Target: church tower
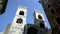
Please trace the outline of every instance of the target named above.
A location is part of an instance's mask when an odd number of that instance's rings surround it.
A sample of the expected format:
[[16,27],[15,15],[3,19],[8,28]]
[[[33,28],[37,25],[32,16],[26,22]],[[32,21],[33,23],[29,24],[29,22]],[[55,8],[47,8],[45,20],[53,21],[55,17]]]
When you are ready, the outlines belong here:
[[16,14],[14,18],[10,28],[8,34],[23,34],[24,28],[24,27],[26,23],[27,11],[27,7],[19,6],[17,10]]
[[36,25],[40,27],[40,32],[41,34],[45,34],[47,30],[46,28],[47,28],[44,17],[42,13],[37,10],[36,9],[33,15],[34,17],[34,25]]
[[40,27],[41,28],[46,28],[46,25],[44,17],[42,13],[37,10],[36,9],[33,15],[34,17],[34,24]]

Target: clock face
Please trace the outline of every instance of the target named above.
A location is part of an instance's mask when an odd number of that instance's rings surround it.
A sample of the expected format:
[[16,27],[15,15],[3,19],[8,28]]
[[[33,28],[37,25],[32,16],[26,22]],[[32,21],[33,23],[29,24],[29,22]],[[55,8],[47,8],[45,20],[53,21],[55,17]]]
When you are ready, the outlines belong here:
[[6,8],[7,0],[0,0],[0,15],[4,13]]

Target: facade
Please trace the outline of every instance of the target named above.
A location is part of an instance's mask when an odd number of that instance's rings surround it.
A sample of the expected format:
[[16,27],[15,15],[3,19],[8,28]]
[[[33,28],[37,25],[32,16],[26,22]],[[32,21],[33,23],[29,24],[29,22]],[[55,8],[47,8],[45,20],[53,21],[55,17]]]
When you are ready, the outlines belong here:
[[8,0],[0,0],[0,15],[4,13],[5,11]]
[[49,22],[51,26],[52,32],[52,34],[59,34],[60,32],[60,0],[40,0],[39,3],[41,3],[46,14]]

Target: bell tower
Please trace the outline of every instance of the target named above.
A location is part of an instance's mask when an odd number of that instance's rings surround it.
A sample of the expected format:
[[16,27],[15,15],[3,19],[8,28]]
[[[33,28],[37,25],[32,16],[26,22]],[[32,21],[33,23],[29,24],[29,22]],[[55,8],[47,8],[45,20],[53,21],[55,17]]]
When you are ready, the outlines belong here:
[[47,28],[44,17],[42,13],[37,10],[36,9],[33,15],[34,17],[34,25],[38,26],[40,29],[40,34],[46,34]]
[[39,10],[35,10],[34,15],[33,13],[34,19],[34,24],[40,27],[41,28],[46,28],[46,25],[43,14],[40,12],[37,11]]
[[23,34],[24,28],[24,27],[26,23],[27,11],[27,7],[19,6],[17,10],[16,14],[14,18],[9,31],[8,34]]

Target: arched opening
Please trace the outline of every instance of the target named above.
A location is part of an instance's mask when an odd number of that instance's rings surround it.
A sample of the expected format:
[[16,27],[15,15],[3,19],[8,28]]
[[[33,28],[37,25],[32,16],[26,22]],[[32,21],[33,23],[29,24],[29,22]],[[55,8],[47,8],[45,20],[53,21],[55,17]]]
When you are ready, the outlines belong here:
[[23,21],[20,17],[19,20],[18,18],[16,23],[20,23],[20,25]]
[[51,7],[50,11],[53,16],[55,14],[55,10],[52,8]]
[[43,28],[45,28],[45,24],[44,23],[40,23],[40,27]]
[[49,3],[48,6],[49,10],[51,6]]
[[42,16],[38,15],[38,18],[41,19],[42,19]]
[[60,1],[58,1],[59,6],[60,5]]
[[60,17],[59,16],[55,18],[56,22],[60,25]]
[[37,34],[38,32],[38,30],[37,29],[33,27],[29,27],[27,30],[27,34]]
[[24,11],[20,11],[19,15],[24,15]]

